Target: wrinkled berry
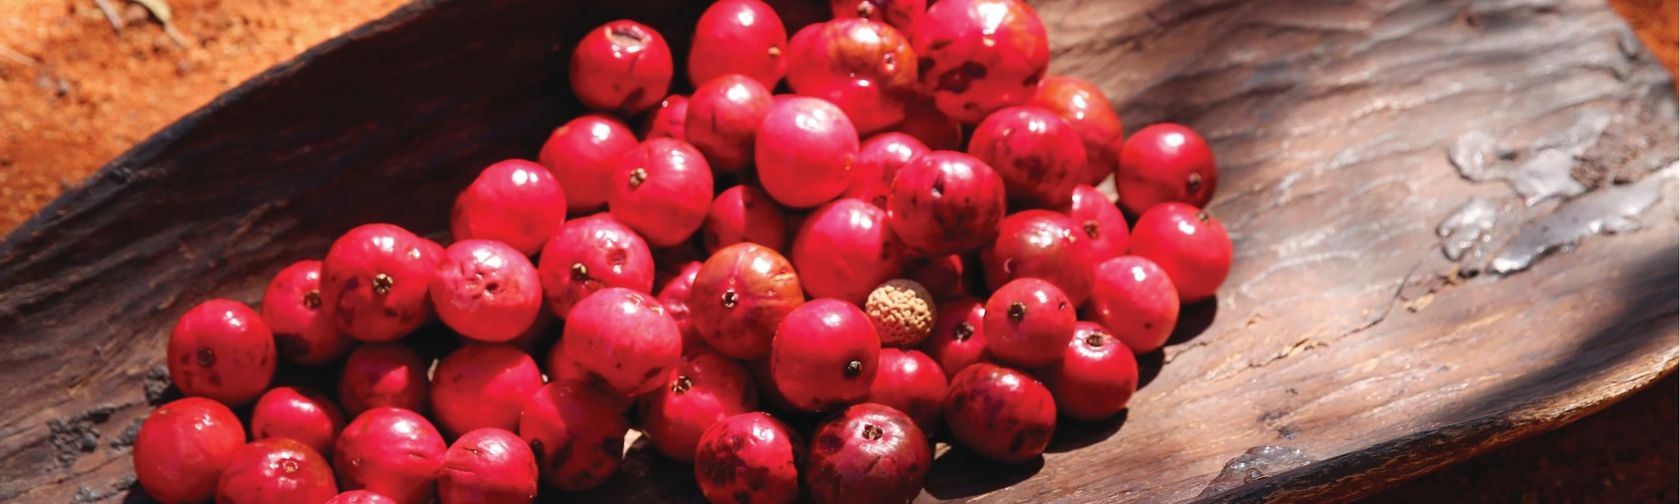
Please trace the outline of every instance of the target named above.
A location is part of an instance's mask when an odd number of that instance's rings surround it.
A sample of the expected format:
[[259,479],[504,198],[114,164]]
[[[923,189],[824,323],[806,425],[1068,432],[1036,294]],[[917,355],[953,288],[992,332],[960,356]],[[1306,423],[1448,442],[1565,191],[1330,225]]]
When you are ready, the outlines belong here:
[[181,316],[171,332],[167,347],[167,363],[172,382],[187,396],[202,396],[230,405],[243,405],[255,400],[268,387],[276,368],[276,353],[274,337],[259,314],[242,303],[224,299],[212,299],[196,306]]
[[466,433],[447,449],[438,475],[438,497],[441,504],[512,504],[533,502],[538,492],[538,471],[536,459],[531,449],[514,433],[498,428],[482,428]]
[[584,382],[558,381],[546,385],[529,399],[520,420],[519,433],[535,454],[543,480],[554,487],[566,491],[578,491],[596,487],[604,483],[616,472],[623,457],[623,443],[628,426],[620,411],[620,400],[604,389]]
[[712,425],[701,437],[695,453],[694,473],[703,495],[713,503],[764,504],[785,504],[793,502],[799,494],[799,468],[804,464],[805,450],[803,442],[787,425],[763,412],[752,412],[733,416]]
[[576,302],[600,290],[611,287],[622,287],[644,292],[651,291],[655,267],[648,245],[633,231],[604,213],[566,222],[545,247],[538,261],[539,277],[549,308],[554,315],[564,319]]
[[658,386],[667,371],[681,364],[681,337],[676,323],[650,294],[619,288],[608,288],[582,300],[576,305],[567,321],[561,343],[565,345],[565,353],[585,370],[601,378],[616,392],[630,396],[641,394]]
[[431,281],[429,293],[440,319],[453,330],[467,337],[483,342],[504,342],[514,339],[530,328],[543,308],[542,287],[535,268],[523,253],[501,242],[474,239],[457,242],[448,247]]
[[1144,213],[1139,219],[1131,241],[1132,254],[1154,261],[1168,276],[1176,288],[1182,303],[1193,303],[1213,296],[1228,274],[1232,259],[1232,243],[1219,220],[1189,205],[1181,203],[1163,203]]
[[664,38],[653,28],[630,20],[615,20],[590,31],[573,49],[570,66],[571,91],[584,105],[597,110],[633,114],[650,108],[666,95],[673,73],[672,54]]

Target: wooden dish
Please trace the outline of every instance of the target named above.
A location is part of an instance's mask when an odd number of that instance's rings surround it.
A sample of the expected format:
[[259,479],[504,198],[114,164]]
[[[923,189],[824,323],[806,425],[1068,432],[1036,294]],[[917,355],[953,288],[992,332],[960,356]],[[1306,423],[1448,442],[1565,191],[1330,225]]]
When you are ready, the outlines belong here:
[[[1676,158],[1674,84],[1599,1],[1138,1],[1042,0],[1036,3],[1053,36],[1055,71],[1086,77],[1105,88],[1131,127],[1164,120],[1188,123],[1211,139],[1224,172],[1212,211],[1222,216],[1236,243],[1237,262],[1217,301],[1187,308],[1181,333],[1163,353],[1142,356],[1147,383],[1122,418],[1094,424],[1065,423],[1042,463],[1001,467],[943,450],[926,485],[926,500],[1050,501],[1341,500],[1356,497],[1587,415],[1673,371],[1676,363],[1677,233],[1673,170],[1647,175]],[[448,201],[488,162],[532,155],[550,128],[580,111],[565,88],[567,48],[586,30],[611,18],[632,17],[662,29],[680,54],[703,1],[436,0],[416,2],[260,75],[133,148],[0,242],[0,501],[51,502],[136,499],[128,448],[138,421],[169,390],[160,357],[174,317],[201,300],[223,295],[255,304],[269,276],[291,261],[321,255],[334,237],[358,222],[386,221],[436,235],[444,232]],[[1552,254],[1521,274],[1474,274],[1520,230],[1563,226],[1584,205],[1618,204],[1653,191],[1661,199],[1639,214],[1646,229],[1613,237],[1587,237],[1573,252]],[[1448,149],[1479,131],[1502,170],[1560,150],[1585,188],[1644,178],[1639,184],[1600,187],[1573,200],[1525,205],[1504,183],[1467,181],[1448,160]],[[586,498],[696,501],[689,469],[633,446],[623,476]],[[1436,226],[1472,197],[1484,197],[1501,216],[1486,231],[1486,257],[1444,258]],[[822,14],[824,3],[802,0],[789,25]]]

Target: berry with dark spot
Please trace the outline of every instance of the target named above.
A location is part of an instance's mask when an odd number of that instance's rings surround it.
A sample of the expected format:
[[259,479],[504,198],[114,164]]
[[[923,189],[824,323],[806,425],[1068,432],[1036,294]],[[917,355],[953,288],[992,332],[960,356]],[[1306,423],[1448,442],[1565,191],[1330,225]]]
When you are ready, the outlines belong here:
[[701,227],[709,208],[713,192],[713,178],[711,169],[700,152],[686,142],[667,138],[655,138],[644,142],[621,157],[609,194],[609,209],[614,219],[635,230],[652,246],[665,247],[676,245],[686,240]]
[[1091,290],[1091,277],[1098,260],[1083,229],[1066,215],[1046,210],[1027,210],[1007,216],[1000,225],[997,239],[989,246],[982,249],[981,257],[987,284],[995,290],[1013,279],[1030,277],[1042,279],[1058,287],[1075,307],[1085,301]]
[[526,256],[535,255],[564,220],[567,210],[567,201],[560,182],[543,166],[531,161],[512,159],[490,165],[456,198],[451,216],[451,233],[456,241],[473,239],[494,240],[504,243]]
[[787,222],[779,206],[762,190],[750,185],[737,185],[722,192],[713,201],[703,227],[702,241],[707,252],[714,252],[723,247],[743,242],[751,242],[782,251],[787,241]]
[[1061,362],[1038,373],[1050,391],[1061,414],[1070,418],[1085,420],[1099,420],[1113,416],[1123,409],[1136,390],[1139,376],[1136,360],[1132,352],[1101,325],[1083,321],[1076,324],[1076,329],[1066,348],[1066,354]]
[[1169,338],[1174,328],[1180,309],[1180,302],[1177,291],[1167,273],[1151,260],[1138,256],[1128,255],[1110,259],[1100,264],[1095,271],[1093,292],[1089,306],[1090,314],[1111,334],[1135,353],[1146,353],[1161,348]]
[[698,87],[719,76],[727,74],[742,74],[757,81],[765,88],[773,88],[781,79],[788,66],[787,50],[788,40],[787,31],[776,11],[760,0],[720,0],[706,9],[697,22],[688,58],[688,73],[691,83]]
[[328,460],[315,450],[294,440],[282,438],[254,440],[236,452],[222,472],[216,491],[216,502],[267,504],[276,504],[310,502],[324,502],[334,497],[337,491],[337,485]]
[[1071,218],[1092,250],[1098,262],[1125,254],[1129,245],[1129,232],[1124,216],[1115,204],[1093,186],[1081,185],[1076,187],[1069,203],[1063,208],[1063,212]]
[[273,334],[279,356],[294,363],[305,365],[319,365],[335,361],[350,351],[355,342],[333,325],[330,319],[323,314],[320,286],[321,260],[304,260],[291,264],[276,275],[266,289],[261,306],[262,318]]
[[555,381],[545,386],[529,398],[521,416],[518,432],[537,457],[539,470],[545,483],[565,491],[579,491],[596,487],[606,482],[617,471],[623,456],[623,439],[629,427],[620,412],[621,402],[610,391],[591,383],[572,381]]
[[564,319],[576,302],[600,290],[611,287],[621,287],[644,292],[651,292],[655,267],[648,245],[639,235],[606,213],[567,221],[545,247],[538,261],[539,277],[548,306],[553,314]]
[[1025,103],[1033,96],[1048,67],[1050,52],[1045,28],[1033,8],[1018,0],[942,0],[929,7],[922,21],[914,28],[912,43],[921,65],[920,81],[924,92],[932,95],[938,108],[946,115],[967,123],[976,123],[988,114],[1004,107]]
[[904,276],[922,285],[938,301],[954,299],[965,295],[965,262],[963,256],[955,254],[935,257],[918,257],[908,261]]
[[893,232],[903,243],[923,256],[938,256],[958,253],[984,244],[992,240],[1004,215],[1006,207],[1004,186],[1000,177],[986,163],[966,154],[948,151],[933,151],[918,157],[902,167],[893,181],[888,199],[888,222]]
[[430,281],[443,252],[443,248],[396,225],[377,223],[357,226],[336,240],[323,260],[322,273],[322,300],[325,311],[336,326],[352,338],[366,342],[385,342],[402,338],[430,319],[433,310],[427,295]]
[[1231,241],[1220,221],[1204,211],[1183,203],[1163,203],[1147,211],[1139,218],[1131,240],[1132,253],[1155,262],[1165,272],[1177,289],[1180,303],[1192,303],[1212,297],[1225,279],[1231,266],[1233,250]]
[[805,302],[799,276],[787,259],[768,247],[751,243],[740,243],[725,247],[712,254],[704,263],[695,278],[687,304],[691,321],[696,331],[707,344],[721,353],[737,359],[757,359],[768,354],[777,328],[788,314]]
[[572,53],[569,73],[572,93],[587,107],[601,111],[632,114],[647,110],[656,104],[666,95],[673,73],[672,54],[664,38],[654,28],[629,20],[615,20],[607,23],[589,32],[575,47]]
[[438,430],[422,416],[412,411],[395,408],[376,408],[363,413],[350,423],[337,440],[333,457],[333,464],[340,486],[346,489],[366,489],[392,498],[399,502],[428,502],[435,495],[435,483],[447,446]]
[[801,284],[812,297],[833,297],[855,304],[861,304],[875,287],[897,275],[902,267],[903,248],[886,224],[886,211],[858,199],[847,198],[832,202],[818,209],[805,219],[794,238],[792,248],[792,263],[800,273]]
[[917,157],[928,152],[928,147],[914,137],[903,133],[891,132],[877,135],[864,142],[853,168],[850,187],[842,194],[842,198],[856,198],[882,209],[886,208],[892,181],[901,167]]
[[1068,122],[1079,134],[1085,147],[1086,161],[1082,175],[1078,177],[1080,183],[1094,185],[1111,175],[1118,161],[1118,153],[1122,145],[1123,133],[1121,121],[1101,89],[1088,81],[1073,76],[1049,76],[1042,80],[1028,105],[1041,107],[1052,111]]
[[399,408],[419,412],[427,410],[429,393],[428,366],[410,347],[395,343],[363,344],[352,352],[346,360],[339,380],[338,397],[347,415],[355,416],[373,408],[388,407]]
[[345,427],[345,420],[338,407],[330,400],[317,392],[308,389],[282,386],[271,389],[259,398],[252,410],[250,425],[253,439],[284,438],[297,441],[323,455],[330,455],[339,432]]
[[562,186],[569,211],[579,214],[606,205],[612,178],[620,158],[639,143],[633,132],[616,118],[601,114],[589,114],[575,118],[554,130],[542,147],[538,159]]
[[1162,203],[1177,202],[1198,208],[1205,207],[1214,195],[1218,179],[1218,172],[1213,153],[1204,139],[1190,128],[1175,123],[1159,123],[1140,129],[1124,142],[1115,174],[1120,205],[1134,215],[1139,215]]
[[694,473],[703,495],[711,502],[746,504],[785,504],[793,502],[799,495],[799,469],[805,461],[804,443],[787,425],[763,412],[751,412],[733,416],[712,425],[701,437],[695,453]]
[[623,288],[608,288],[584,299],[576,305],[567,321],[561,342],[565,347],[565,354],[583,369],[603,379],[614,392],[629,396],[638,395],[659,386],[667,372],[681,364],[681,336],[676,323],[652,295]]
[[782,321],[771,344],[770,369],[775,386],[794,408],[806,411],[822,411],[831,407],[858,403],[866,400],[877,372],[881,342],[867,316],[855,305],[837,299],[823,298],[806,303],[791,313]]
[[539,474],[536,459],[531,449],[523,440],[513,433],[501,428],[482,428],[465,433],[446,451],[438,478],[438,497],[441,504],[461,503],[508,504],[531,503],[537,495]]
[[764,190],[783,205],[796,208],[811,208],[827,202],[839,196],[850,184],[852,168],[860,146],[858,133],[852,122],[840,108],[822,99],[799,96],[785,99],[774,103],[756,133],[754,148],[757,172]]
[[987,362],[991,360],[986,351],[984,316],[986,312],[985,304],[981,300],[965,297],[939,304],[938,321],[933,333],[922,349],[937,363],[948,379],[969,366],[979,362]]
[[979,363],[964,369],[953,378],[942,404],[946,424],[955,440],[982,457],[1000,462],[1011,463],[1025,462],[1041,455],[1047,446],[1056,425],[1057,408],[1050,393],[1044,385],[1026,373],[989,363]]
[[186,396],[202,396],[233,406],[250,403],[266,390],[276,369],[276,352],[274,338],[261,316],[243,303],[225,299],[213,299],[199,304],[182,315],[172,330],[167,346],[167,362],[171,380]]
[[906,107],[904,120],[889,129],[910,135],[918,139],[931,150],[960,150],[964,147],[962,123],[943,115],[930,99],[917,99],[910,102]]
[[710,426],[731,416],[753,410],[758,404],[753,380],[745,365],[716,353],[703,352],[686,357],[683,364],[667,373],[662,385],[639,399],[641,427],[656,449],[668,457],[681,462],[692,462],[700,438]]
[[724,74],[701,83],[692,96],[684,129],[688,141],[703,154],[712,168],[725,173],[737,173],[752,165],[754,158],[754,141],[757,130],[771,109],[773,101],[769,89],[750,77],[740,74]]
[[1073,332],[1076,321],[1076,309],[1063,292],[1053,284],[1042,279],[1027,277],[1013,280],[997,289],[987,301],[984,319],[987,353],[999,362],[1031,369],[1052,364],[1062,359],[1066,343]]
[[875,132],[902,121],[906,104],[916,97],[916,58],[906,37],[890,25],[865,19],[848,18],[810,25],[800,30],[790,42],[791,55],[787,76],[790,87],[798,94],[825,99],[839,107],[862,133]]
[[1065,204],[1082,177],[1086,160],[1085,148],[1076,130],[1052,111],[1038,107],[1014,106],[999,110],[989,115],[976,128],[971,137],[967,152],[993,168],[1003,180],[1010,198],[1025,205],[1042,208],[1053,208]]
[[214,497],[218,482],[225,468],[245,444],[245,432],[239,419],[223,404],[206,398],[188,397],[162,405],[150,413],[140,425],[133,447],[133,465],[138,483],[150,497],[163,502],[204,502]]
[[941,402],[949,383],[946,374],[933,359],[921,351],[884,348],[880,354],[877,375],[870,389],[869,402],[889,406],[909,416],[920,430],[931,435],[939,429],[941,414]]
[[804,472],[805,483],[815,503],[902,503],[911,501],[918,495],[932,462],[932,447],[923,432],[906,414],[886,405],[870,403],[853,406],[819,426],[813,435],[809,459]]
[[460,348],[441,360],[435,370],[430,391],[433,414],[443,431],[453,436],[482,428],[515,429],[526,400],[543,384],[541,372],[533,359],[521,350],[506,344],[472,344]]
[[525,254],[501,242],[486,240],[470,239],[453,243],[445,251],[443,260],[439,261],[429,289],[431,300],[440,318],[447,326],[466,337],[482,342],[506,342],[518,337],[533,325],[543,308],[543,290],[536,270]]

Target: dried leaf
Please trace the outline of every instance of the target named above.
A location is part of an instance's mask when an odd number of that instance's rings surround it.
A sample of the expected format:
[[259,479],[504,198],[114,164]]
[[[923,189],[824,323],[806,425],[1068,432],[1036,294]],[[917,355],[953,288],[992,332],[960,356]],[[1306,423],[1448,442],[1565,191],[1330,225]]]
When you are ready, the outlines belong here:
[[172,22],[172,10],[166,0],[131,0],[144,7],[156,18],[163,23],[167,25]]

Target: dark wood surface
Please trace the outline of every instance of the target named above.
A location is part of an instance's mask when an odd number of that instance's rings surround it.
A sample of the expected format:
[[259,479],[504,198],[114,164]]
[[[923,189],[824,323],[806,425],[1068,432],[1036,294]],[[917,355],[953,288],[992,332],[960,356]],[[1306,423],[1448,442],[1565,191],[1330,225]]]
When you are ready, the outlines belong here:
[[[1527,209],[1502,183],[1468,183],[1447,162],[1446,149],[1465,133],[1484,130],[1517,152],[1597,111],[1613,118],[1575,174],[1593,184],[1644,177],[1626,161],[1676,158],[1674,86],[1603,4],[1590,1],[1474,2],[1103,2],[1048,0],[1036,2],[1053,36],[1056,70],[1092,79],[1106,89],[1130,127],[1162,120],[1183,121],[1208,135],[1222,164],[1221,194],[1211,207],[1234,236],[1237,262],[1217,301],[1187,308],[1184,332],[1162,353],[1143,356],[1147,384],[1121,419],[1064,425],[1043,461],[1019,466],[987,465],[958,450],[941,450],[924,499],[1001,501],[1324,500],[1361,496],[1448,463],[1567,423],[1653,382],[1676,367],[1677,227],[1673,174],[1659,181],[1662,200],[1642,215],[1647,229],[1612,237],[1593,237],[1516,275],[1464,275],[1479,264],[1449,262],[1441,253],[1435,225],[1472,196],[1515,205],[1493,232],[1492,249],[1560,205],[1552,200]],[[643,0],[608,2],[418,2],[256,78],[125,154],[0,243],[0,428],[0,500],[60,502],[132,497],[127,442],[167,379],[158,375],[164,340],[174,317],[205,297],[224,296],[255,303],[268,276],[293,260],[320,255],[333,237],[357,223],[380,219],[435,233],[444,229],[446,203],[487,161],[532,154],[549,128],[577,111],[564,89],[565,48],[583,31],[607,19],[630,16],[657,26],[680,47],[698,3]],[[686,469],[633,444],[623,476],[589,497],[696,500]],[[1257,447],[1293,456],[1248,463],[1247,485],[1208,489],[1228,462]]]

